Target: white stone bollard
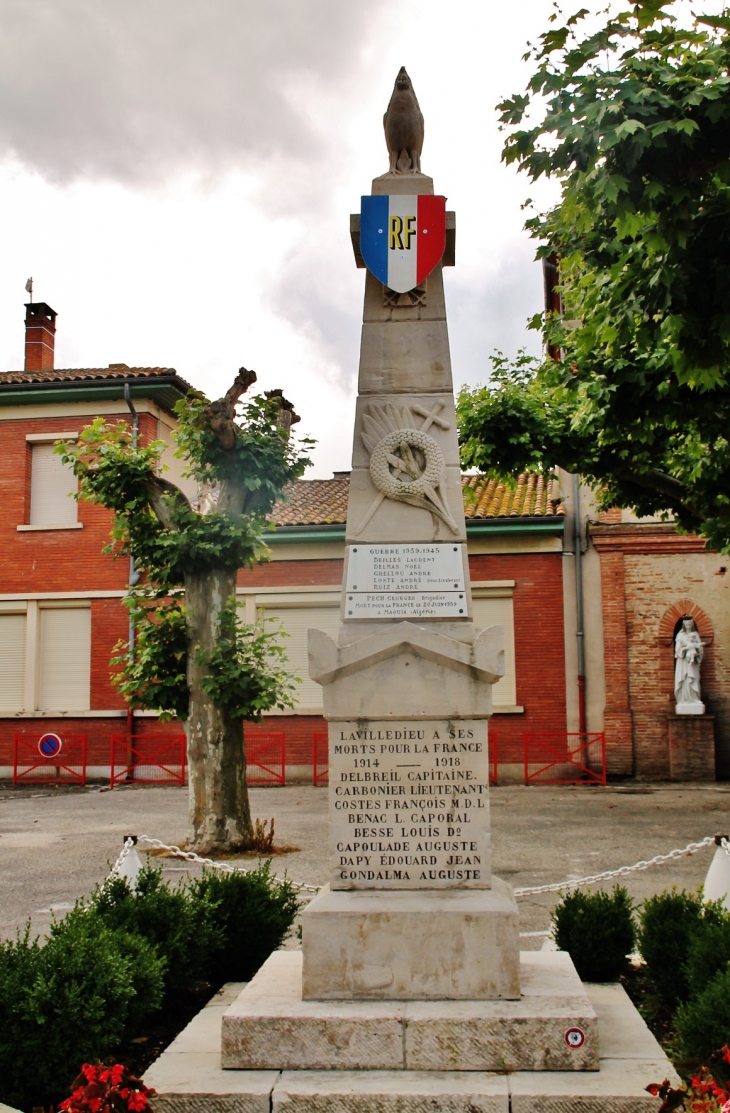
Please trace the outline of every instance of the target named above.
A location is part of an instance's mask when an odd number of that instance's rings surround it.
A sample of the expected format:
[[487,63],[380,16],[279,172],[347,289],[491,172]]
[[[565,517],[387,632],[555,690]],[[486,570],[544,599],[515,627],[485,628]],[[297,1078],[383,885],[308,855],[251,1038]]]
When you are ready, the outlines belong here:
[[703,889],[705,902],[721,900],[725,909],[730,911],[730,857],[722,846],[718,845],[706,876]]
[[136,884],[138,876],[144,866],[143,862],[135,848],[133,846],[125,857],[118,871],[118,876],[122,877],[126,879],[132,891],[136,891]]

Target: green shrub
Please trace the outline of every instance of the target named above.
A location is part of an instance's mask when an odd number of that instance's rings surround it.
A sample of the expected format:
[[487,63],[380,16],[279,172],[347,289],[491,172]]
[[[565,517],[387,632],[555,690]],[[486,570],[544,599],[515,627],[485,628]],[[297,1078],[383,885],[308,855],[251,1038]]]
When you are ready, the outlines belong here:
[[55,926],[45,947],[30,939],[28,933],[13,942],[0,942],[0,1100],[26,1109],[64,1098],[81,1062],[109,1055],[123,1036],[131,1016],[140,1016],[146,1009],[141,993],[148,993],[147,1007],[158,1007],[161,994],[162,969],[153,950],[143,941],[109,929],[78,910]]
[[646,900],[640,909],[639,918],[638,947],[647,967],[647,972],[663,1004],[671,1010],[690,996],[690,987],[687,976],[687,966],[691,940],[696,933],[703,914],[703,906],[699,895],[673,889]]
[[139,874],[134,891],[124,878],[115,877],[93,894],[89,908],[91,915],[111,929],[120,930],[142,939],[154,947],[165,965],[165,992],[168,997],[185,992],[191,985],[205,977],[209,953],[220,949],[223,941],[203,908],[199,907],[184,887],[172,889],[163,883],[161,869],[147,866]]
[[722,1047],[730,1041],[730,968],[715,975],[700,993],[678,1009],[674,1019],[674,1024],[679,1049],[682,1057],[706,1061],[717,1048]]
[[635,935],[631,901],[624,887],[616,886],[611,894],[602,892],[590,893],[573,892],[566,895],[552,914],[555,940],[559,948],[569,953],[581,978],[590,981],[615,981],[626,966],[626,956],[633,950]]
[[193,899],[191,903],[199,909],[199,919],[206,919],[219,941],[218,949],[209,951],[207,972],[209,979],[216,983],[248,980],[288,935],[299,908],[296,888],[288,881],[276,881],[271,874],[271,862],[245,874],[241,872],[228,874],[213,870],[205,871],[201,878],[191,880],[189,887]]
[[300,905],[293,884],[274,880],[269,863],[247,874],[211,872],[175,890],[163,885],[160,869],[144,869],[133,892],[123,879],[115,879],[96,891],[88,905],[81,901],[63,920],[54,923],[44,947],[27,934],[13,942],[0,942],[0,1102],[28,1109],[63,1099],[81,1063],[104,1059],[153,1012],[178,991],[184,992],[202,977],[217,982],[248,979],[287,936]]
[[730,915],[721,908],[719,904],[706,906],[689,940],[688,953],[685,970],[690,998],[697,997],[717,974],[727,969],[730,962]]

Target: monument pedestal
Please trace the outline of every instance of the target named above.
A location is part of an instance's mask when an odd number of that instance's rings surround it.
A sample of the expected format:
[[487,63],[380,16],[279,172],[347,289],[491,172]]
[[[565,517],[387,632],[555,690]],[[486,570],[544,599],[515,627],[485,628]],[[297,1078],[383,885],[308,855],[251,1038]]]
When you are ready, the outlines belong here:
[[323,890],[309,905],[301,917],[304,959],[301,992],[304,1000],[403,1000],[514,999],[520,998],[518,909],[509,885],[493,877],[491,889],[425,890]]
[[714,724],[714,715],[668,715],[669,756],[670,762],[670,780],[679,782],[694,781],[703,782],[716,780]]
[[455,1000],[305,1001],[302,995],[302,952],[274,952],[222,1019],[222,1066],[232,1069],[450,1071],[489,1070],[575,1071],[599,1069],[599,1045],[596,1014],[568,955],[560,952],[523,952],[520,967],[524,990],[517,1000]]
[[[365,1063],[366,1068],[282,1070],[278,1063],[266,1070],[222,1069],[221,1025],[232,1004],[240,1019],[241,985],[230,984],[220,991],[145,1073],[145,1081],[156,1090],[154,1113],[432,1113],[436,1110],[465,1113],[655,1113],[661,1101],[645,1092],[646,1085],[668,1078],[675,1087],[680,1082],[668,1059],[620,985],[582,985],[582,990],[596,1016],[600,1050],[598,1069],[576,1069],[581,1048],[567,1069],[510,1069],[514,1049],[523,1057],[533,1054],[539,1068],[545,1052],[530,1020],[519,1023],[518,1002],[451,1002],[448,1008],[462,1011],[461,1019],[452,1016],[450,1043],[439,1036],[444,1026],[430,1025],[429,1011],[437,1008],[436,1003],[394,1003],[402,1018],[394,1043],[402,1054],[394,1069],[375,1069],[368,1056],[385,1025],[384,1002],[360,1002],[356,1007],[374,1017],[370,1030],[374,1037],[364,1040],[359,1059],[357,1042],[363,1038],[363,1026],[348,1028],[352,1061]],[[501,1015],[490,1048],[496,1053],[501,1039],[504,1059],[494,1071],[487,1069],[484,1036],[490,1032],[485,1010],[513,1010],[508,1026]],[[526,951],[523,955],[522,980],[528,998],[533,972],[545,958],[548,965],[567,956]],[[313,1009],[335,1011],[332,1003],[303,1003],[300,1008],[309,1012],[306,1046],[316,1037],[321,1050],[328,1027],[323,1023],[317,1037]],[[296,977],[296,952],[280,952],[278,956],[288,964],[288,978]],[[425,1063],[424,1069],[404,1069],[403,1055],[410,1049],[411,1061]],[[348,1026],[343,1015],[339,1029],[341,1042]],[[467,1069],[453,1069],[455,1059],[469,1064]],[[342,1058],[343,1043],[329,1050]],[[559,1018],[565,1027],[575,1013]],[[413,1058],[416,1046],[424,1054],[420,1060]],[[256,1028],[249,1028],[250,1039],[257,1040]],[[426,1019],[423,1029],[417,1012]],[[410,1042],[403,1039],[410,1027]]]

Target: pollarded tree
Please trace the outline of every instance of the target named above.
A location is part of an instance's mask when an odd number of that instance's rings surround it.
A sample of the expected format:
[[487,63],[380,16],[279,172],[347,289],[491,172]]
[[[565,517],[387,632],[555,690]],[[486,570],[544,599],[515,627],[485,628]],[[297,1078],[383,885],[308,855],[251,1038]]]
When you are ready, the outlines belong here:
[[300,420],[280,390],[251,398],[237,417],[236,406],[257,375],[243,367],[225,397],[212,403],[195,390],[177,404],[177,449],[199,486],[200,498],[194,507],[180,489],[160,475],[161,442],[136,447],[125,422],[110,427],[98,418],[82,434],[77,444],[58,447],[80,480],[79,495],[115,512],[111,551],[132,556],[141,579],[128,598],[137,633],[134,653],[118,655],[118,686],[133,707],[159,710],[185,720],[190,788],[188,847],[200,852],[243,850],[251,846],[252,828],[245,772],[244,720],[258,720],[267,709],[292,706],[294,685],[285,670],[276,635],[241,622],[235,598],[237,571],[267,558],[265,542],[266,518],[287,484],[301,475],[309,462],[302,453],[305,444],[290,437],[291,424]]
[[704,535],[717,549],[730,550],[730,302],[727,294],[730,277],[730,14],[704,16],[686,9],[664,12],[660,0],[635,0],[623,11],[605,8],[592,23],[585,8],[566,20],[557,9],[552,26],[529,53],[536,67],[525,94],[506,99],[499,107],[508,135],[503,156],[534,180],[550,176],[561,183],[561,201],[551,212],[527,221],[542,256],[558,255],[561,309],[533,322],[557,357],[540,364],[502,362],[491,386],[461,395],[459,417],[465,463],[515,473],[530,467],[558,464],[593,481],[604,504],[634,507],[641,515],[671,510],[682,527]]

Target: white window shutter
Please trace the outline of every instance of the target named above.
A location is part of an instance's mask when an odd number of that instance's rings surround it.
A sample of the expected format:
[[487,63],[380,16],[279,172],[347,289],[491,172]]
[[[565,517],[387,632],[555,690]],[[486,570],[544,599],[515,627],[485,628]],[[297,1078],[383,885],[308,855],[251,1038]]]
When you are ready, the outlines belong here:
[[493,687],[493,698],[494,706],[516,706],[516,687],[515,664],[513,606],[512,598],[497,597],[493,598],[483,598],[475,597],[473,601],[473,620],[475,628],[479,629],[501,624],[504,628],[505,656],[505,674]]
[[[275,620],[289,636],[280,640],[287,660],[286,670],[301,680],[297,685],[296,698],[298,702],[297,711],[322,712],[322,687],[310,679],[308,673],[308,629],[315,628],[334,632],[338,631],[340,620],[339,600],[335,606],[267,607],[263,608],[264,617]],[[267,630],[275,630],[274,623],[267,624]]]
[[64,711],[90,710],[90,651],[91,613],[90,608],[59,608],[40,610],[40,647],[39,706],[41,710]]
[[26,614],[0,614],[0,711],[23,711],[24,703]]
[[77,491],[78,483],[70,466],[63,463],[60,457],[54,451],[54,443],[39,443],[32,446],[31,502],[30,525],[74,525],[77,521],[77,504],[75,499],[70,496]]

